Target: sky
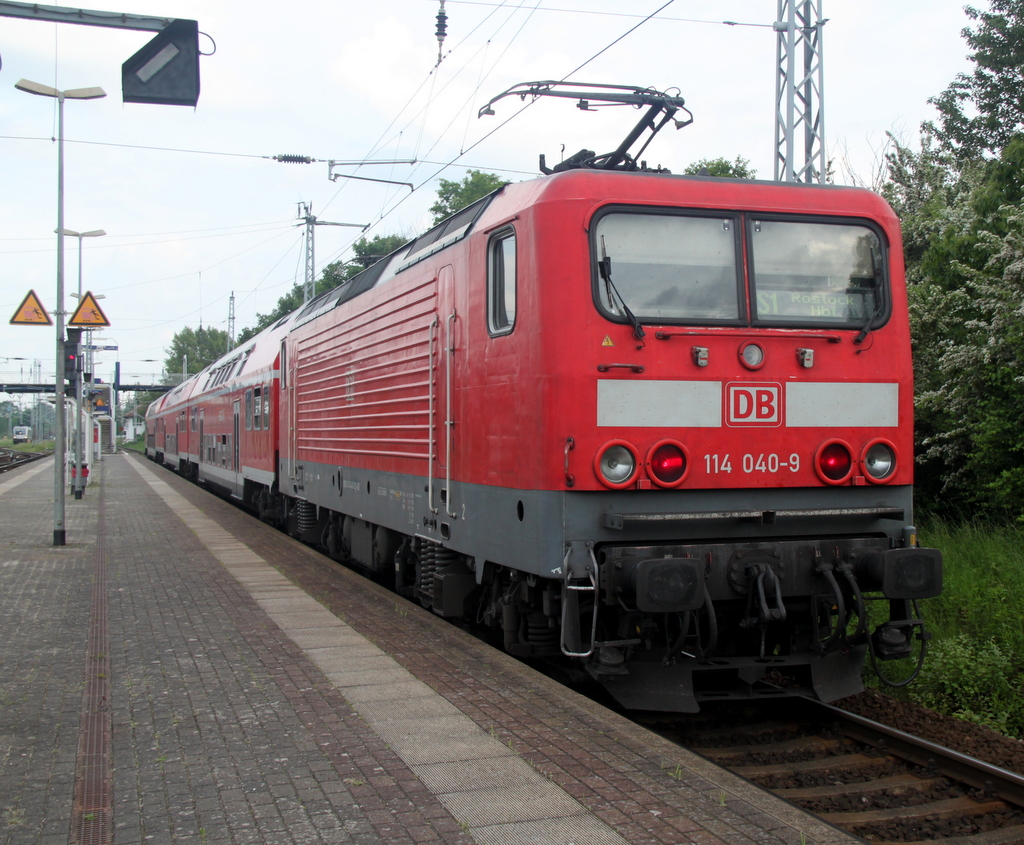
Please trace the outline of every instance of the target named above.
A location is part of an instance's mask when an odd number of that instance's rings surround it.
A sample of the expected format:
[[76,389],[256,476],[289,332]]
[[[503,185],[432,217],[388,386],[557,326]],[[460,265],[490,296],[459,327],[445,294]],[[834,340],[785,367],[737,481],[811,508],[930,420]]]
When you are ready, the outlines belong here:
[[[519,82],[548,79],[644,86],[681,94],[695,117],[692,126],[663,130],[644,157],[676,172],[703,158],[746,158],[761,179],[775,176],[776,0],[633,0],[446,0],[447,32],[440,66],[435,28],[439,0],[295,0],[290,4],[260,0],[121,0],[89,9],[199,21],[201,90],[197,107],[121,103],[120,65],[152,37],[151,33],[0,18],[0,382],[53,381],[56,355],[54,327],[8,324],[30,289],[50,311],[56,309],[57,239],[57,101],[15,89],[22,78],[60,89],[103,87],[106,99],[65,102],[65,229],[81,232],[103,229],[107,235],[81,240],[82,289],[96,295],[110,324],[96,344],[118,348],[96,353],[95,374],[110,381],[119,360],[124,381],[157,381],[171,340],[184,326],[226,329],[233,294],[236,332],[253,324],[304,276],[304,245],[298,205],[304,202],[319,221],[356,225],[315,227],[315,267],[352,258],[351,244],[360,237],[400,233],[412,237],[429,227],[439,179],[461,180],[469,167],[518,181],[536,177],[539,152],[550,164],[583,148],[610,152],[634,125],[637,113],[619,108],[583,113],[571,100],[544,98],[520,114],[518,98],[500,100],[494,117],[476,117],[482,104]],[[916,146],[920,123],[936,116],[928,101],[970,66],[961,30],[970,23],[959,0],[823,0],[824,119],[826,156],[836,161],[838,183],[873,183],[889,132]],[[79,239],[65,237],[65,291],[79,292]],[[372,164],[334,167],[335,172],[413,185],[329,178],[328,160]],[[273,161],[281,153],[312,156],[310,165]]]

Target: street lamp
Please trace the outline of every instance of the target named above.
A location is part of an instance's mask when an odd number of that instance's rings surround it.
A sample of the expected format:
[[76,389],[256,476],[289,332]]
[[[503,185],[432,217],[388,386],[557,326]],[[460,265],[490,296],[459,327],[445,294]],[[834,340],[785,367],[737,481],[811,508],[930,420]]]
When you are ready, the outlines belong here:
[[[84,474],[83,459],[84,445],[82,441],[82,401],[83,393],[82,376],[76,377],[76,427],[74,457],[76,469],[74,488],[75,499],[81,499],[84,492]],[[104,236],[108,233],[101,229],[84,232],[78,232],[67,229],[63,229],[56,232],[66,236],[77,237],[79,242],[78,257],[78,289],[77,298],[81,303],[82,295],[82,280],[83,276],[82,245],[83,238]],[[87,330],[90,334],[86,334],[87,340],[85,347],[86,351],[85,360],[89,366],[87,372],[92,373],[91,362],[91,330]],[[91,436],[91,430],[86,432],[86,436]]]
[[63,104],[65,99],[97,99],[107,96],[101,87],[60,90],[22,78],[14,85],[17,89],[32,94],[56,99],[58,104],[58,177],[56,318],[55,433],[55,457],[54,490],[55,499],[53,541],[54,546],[66,545],[65,514],[65,464],[66,458],[63,367],[64,313],[64,158]]
[[104,229],[93,230],[86,232],[78,232],[64,228],[62,231],[54,230],[59,234],[72,237],[77,237],[79,241],[78,258],[78,297],[81,298],[82,294],[82,239],[89,237],[95,237],[106,236],[107,234]]

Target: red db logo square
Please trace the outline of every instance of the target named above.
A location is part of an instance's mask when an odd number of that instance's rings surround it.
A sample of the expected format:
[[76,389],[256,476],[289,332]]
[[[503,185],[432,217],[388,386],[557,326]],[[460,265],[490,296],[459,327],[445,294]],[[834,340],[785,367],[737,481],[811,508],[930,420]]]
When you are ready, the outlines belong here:
[[770,383],[732,383],[726,386],[726,418],[728,426],[780,426],[782,418],[782,385]]

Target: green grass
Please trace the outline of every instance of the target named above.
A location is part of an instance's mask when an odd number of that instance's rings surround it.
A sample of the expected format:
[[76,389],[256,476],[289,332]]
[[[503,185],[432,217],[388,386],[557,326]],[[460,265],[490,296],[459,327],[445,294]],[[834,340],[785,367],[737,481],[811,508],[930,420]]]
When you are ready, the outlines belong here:
[[1024,528],[1013,526],[995,526],[972,523],[961,526],[934,523],[921,528],[919,536],[922,545],[941,549],[944,557],[943,571],[944,587],[942,596],[927,602],[927,614],[935,633],[945,639],[962,633],[978,641],[993,640],[1024,657]]
[[39,452],[48,450],[52,451],[54,444],[54,440],[39,440],[28,443],[19,443],[15,445],[9,437],[2,437],[0,440],[0,447],[10,449],[21,452]]
[[943,596],[920,603],[932,639],[922,675],[906,690],[907,697],[938,711],[988,725],[1008,735],[1024,738],[1024,527],[970,523],[958,526],[936,521],[922,526],[919,535],[921,544],[943,551]]

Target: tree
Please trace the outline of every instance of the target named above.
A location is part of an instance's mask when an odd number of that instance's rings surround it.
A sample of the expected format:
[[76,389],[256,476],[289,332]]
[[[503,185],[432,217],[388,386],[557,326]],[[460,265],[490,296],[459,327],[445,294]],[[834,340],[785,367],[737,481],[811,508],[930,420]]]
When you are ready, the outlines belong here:
[[712,159],[702,159],[689,165],[682,172],[687,175],[703,175],[715,177],[726,177],[744,179],[753,179],[756,175],[756,171],[750,167],[750,161],[739,156],[732,162],[723,157]]
[[325,268],[324,274],[326,278],[329,269],[345,267],[345,272],[342,281],[371,266],[413,239],[403,234],[393,234],[391,235],[379,235],[369,240],[361,238],[351,246],[356,257],[350,262],[338,262]]
[[959,159],[930,143],[927,129],[920,154],[899,146],[889,159],[891,180],[884,192],[900,216],[906,236],[906,256],[916,387],[917,501],[927,509],[953,518],[1001,513],[1024,518],[1024,308],[1024,136],[1013,137],[994,159]]
[[[356,257],[350,262],[333,262],[325,267],[321,276],[314,284],[315,296],[336,287],[397,249],[409,240],[406,236],[399,234],[392,235],[379,235],[369,240],[361,238],[352,246]],[[304,300],[304,286],[297,283],[279,300],[275,308],[270,313],[257,315],[257,320],[254,326],[245,328],[239,334],[237,343],[243,343],[280,319],[301,307]]]
[[175,383],[187,365],[187,373],[195,374],[222,356],[228,349],[228,335],[226,331],[214,328],[205,328],[201,326],[197,329],[186,327],[174,335],[170,346],[167,350],[164,365],[165,374],[163,383]]
[[470,169],[462,180],[458,182],[440,179],[437,193],[438,199],[429,209],[433,216],[433,221],[435,225],[476,201],[508,183],[495,174]]
[[979,22],[975,28],[966,27],[962,34],[972,51],[969,58],[976,65],[973,73],[960,73],[942,94],[929,100],[938,109],[940,127],[938,135],[944,146],[961,158],[975,158],[985,154],[996,154],[1006,146],[1015,134],[1024,130],[1024,0],[991,0],[991,10],[986,13],[969,6],[964,9],[969,18]]
[[917,400],[925,425],[920,440],[925,468],[940,473],[941,485],[928,478],[929,492],[939,498],[940,509],[948,513],[963,504],[969,513],[1005,514],[1017,518],[1024,518],[1024,381],[1024,206],[1005,207],[999,221],[1003,234],[979,228],[977,248],[985,257],[980,268],[961,267],[965,282],[951,291],[931,284],[914,293],[916,337],[926,340],[925,356],[916,366],[929,365],[930,371]]
[[[412,239],[405,234],[377,235],[371,239],[361,238],[353,244],[354,259],[346,262],[334,262],[326,266],[321,276],[315,283],[315,296],[338,286],[399,248]],[[499,176],[470,169],[464,178],[457,182],[441,179],[436,201],[430,210],[434,215],[434,224],[438,223],[470,204],[506,184]],[[237,342],[243,343],[280,319],[301,307],[303,303],[303,285],[296,283],[286,294],[279,299],[275,308],[267,314],[258,314],[255,325],[244,329],[239,334]]]

